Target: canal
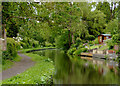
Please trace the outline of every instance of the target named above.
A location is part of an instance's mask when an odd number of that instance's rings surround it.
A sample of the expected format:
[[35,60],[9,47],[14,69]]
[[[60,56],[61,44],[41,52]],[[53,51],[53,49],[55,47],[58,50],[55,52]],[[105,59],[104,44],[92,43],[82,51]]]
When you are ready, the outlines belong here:
[[[119,79],[118,74],[117,67],[115,66],[111,68],[109,68],[108,63],[110,63],[105,61],[105,62],[98,59],[97,60],[93,59],[95,60],[87,59],[82,59],[79,57],[78,56],[74,57],[70,57],[65,53],[63,52],[65,51],[53,49],[52,50],[48,50],[36,51],[30,53],[32,53],[39,54],[37,55],[48,57],[52,60],[55,66],[55,72],[53,76],[53,83],[56,84],[119,84]],[[73,59],[70,59],[71,58]]]

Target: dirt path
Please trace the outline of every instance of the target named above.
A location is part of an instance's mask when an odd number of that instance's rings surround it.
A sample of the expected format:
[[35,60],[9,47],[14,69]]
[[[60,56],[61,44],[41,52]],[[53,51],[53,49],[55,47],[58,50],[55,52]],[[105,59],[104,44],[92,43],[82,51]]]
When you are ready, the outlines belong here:
[[36,63],[32,61],[31,58],[23,54],[19,53],[17,54],[22,57],[21,61],[17,62],[16,61],[12,68],[10,68],[1,72],[3,73],[1,74],[0,75],[2,75],[2,80],[9,78],[23,72],[27,69],[35,64]]

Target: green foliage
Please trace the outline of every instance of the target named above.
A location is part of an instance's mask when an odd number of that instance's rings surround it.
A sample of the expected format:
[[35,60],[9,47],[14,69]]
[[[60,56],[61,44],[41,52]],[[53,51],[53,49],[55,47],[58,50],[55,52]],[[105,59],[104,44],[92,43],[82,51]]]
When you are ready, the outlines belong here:
[[47,42],[45,42],[45,46],[48,47],[52,47],[53,45],[51,43]]
[[105,30],[107,33],[111,33],[111,35],[114,35],[118,33],[118,20],[116,19],[112,20],[107,24],[107,26]]
[[107,40],[106,42],[109,47],[109,49],[113,49],[113,48],[115,44],[113,41],[114,40]]
[[4,60],[8,59],[13,60],[17,55],[17,47],[20,45],[16,45],[18,44],[14,41],[15,40],[11,38],[7,38],[7,51],[4,51],[2,56]]
[[21,45],[20,42],[16,42],[16,49],[19,50]]
[[25,49],[27,48],[27,46],[24,42],[20,42],[21,46]]
[[90,50],[91,49],[99,48],[99,45],[92,45],[94,46],[90,46]]
[[72,54],[75,55],[80,55],[82,51],[83,50],[79,49],[77,50]]
[[[103,33],[103,29],[105,28],[105,21],[106,23],[105,18],[106,17],[104,13],[103,14],[100,10],[96,10],[91,12],[90,12],[89,16],[87,18],[87,22],[89,33],[90,34],[96,36],[100,34],[101,33]],[[91,22],[92,21],[94,22]]]
[[63,34],[58,36],[57,38],[56,36],[55,43],[56,47],[58,48],[62,48],[64,50],[68,50],[69,48],[69,35],[68,37],[69,31],[65,30],[64,30]]
[[76,48],[70,48],[67,52],[68,55],[73,55],[73,52],[77,51],[76,50]]
[[120,43],[120,39],[119,41],[120,37],[119,34],[116,34],[112,36],[112,39],[114,43]]
[[94,35],[88,35],[88,37],[87,35],[85,39],[88,40],[94,40],[95,39]]
[[86,52],[87,50],[87,48],[82,48],[80,49],[82,52]]
[[72,54],[75,55],[80,55],[82,51],[83,52],[87,52],[87,49],[85,48],[81,48],[77,50]]
[[76,43],[79,44],[82,40],[78,37],[76,39]]
[[80,44],[78,47],[78,49],[80,49],[84,47],[83,44]]
[[35,47],[35,48],[39,46],[39,41],[37,41],[31,38],[27,37],[25,37],[21,43],[22,47],[25,48],[30,48]]
[[117,52],[116,50],[116,54],[120,54],[120,50],[118,50]]
[[99,38],[95,38],[94,43],[95,44],[99,44],[98,39]]
[[25,55],[32,57],[32,60],[36,61],[36,64],[35,65],[24,72],[8,79],[4,80],[3,80],[2,84],[50,84],[52,80],[51,79],[52,74],[53,76],[54,71],[54,67],[53,62],[49,61],[48,62],[48,57],[43,57],[36,54],[28,53]]

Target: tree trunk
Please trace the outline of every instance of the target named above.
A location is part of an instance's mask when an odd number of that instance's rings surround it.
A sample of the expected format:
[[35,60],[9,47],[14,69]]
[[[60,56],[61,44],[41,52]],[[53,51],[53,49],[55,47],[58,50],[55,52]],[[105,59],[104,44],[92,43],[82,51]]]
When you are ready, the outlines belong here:
[[73,33],[71,33],[72,37],[72,44],[75,44],[74,37]]
[[71,45],[70,33],[70,30],[68,28],[68,33],[69,45],[69,49]]

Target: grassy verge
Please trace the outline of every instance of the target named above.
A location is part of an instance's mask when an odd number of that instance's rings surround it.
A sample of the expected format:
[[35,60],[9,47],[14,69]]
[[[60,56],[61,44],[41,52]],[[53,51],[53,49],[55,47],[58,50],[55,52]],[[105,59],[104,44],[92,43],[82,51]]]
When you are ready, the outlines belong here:
[[54,70],[54,66],[52,61],[46,57],[40,56],[36,54],[28,53],[26,53],[24,54],[30,57],[31,57],[32,60],[36,62],[36,63],[35,65],[24,72],[8,79],[4,80],[3,80],[2,84],[48,84],[52,81],[49,81],[51,77],[51,75],[53,75]]
[[4,60],[4,64],[2,66],[2,70],[0,70],[0,71],[10,68],[14,65],[14,62],[16,62],[20,61],[22,57],[21,57],[17,55],[14,60],[10,61],[12,60]]
[[56,47],[37,47],[39,48],[35,48],[23,49],[20,50],[21,53],[26,53],[26,51],[34,50],[41,49],[54,48]]

